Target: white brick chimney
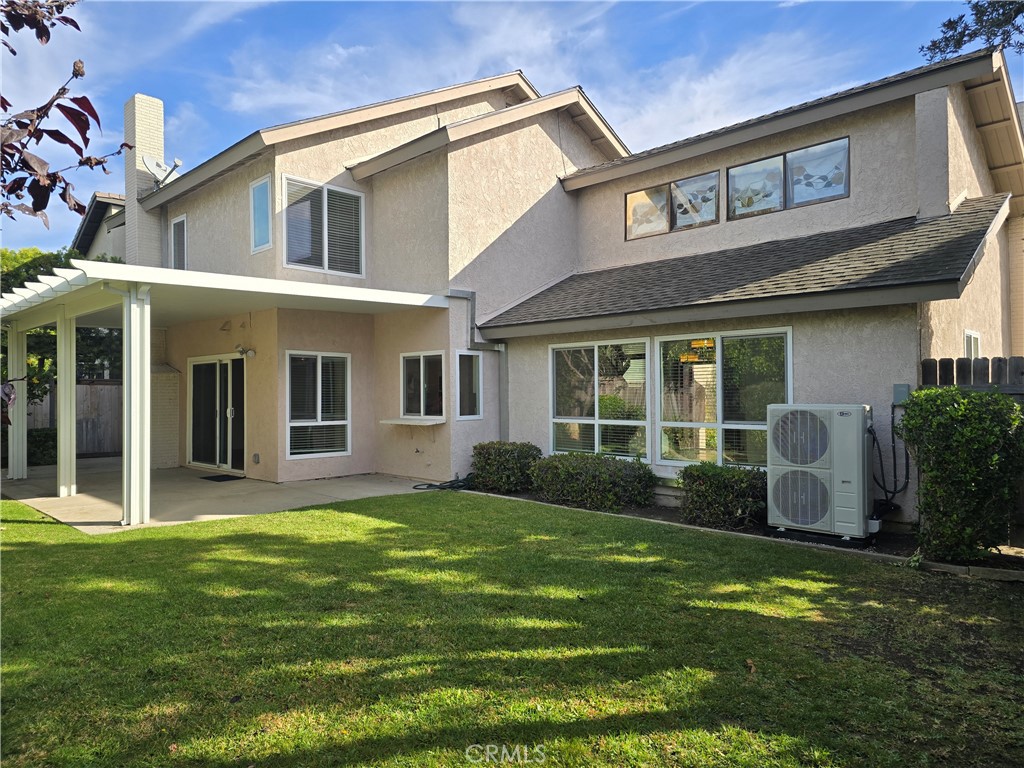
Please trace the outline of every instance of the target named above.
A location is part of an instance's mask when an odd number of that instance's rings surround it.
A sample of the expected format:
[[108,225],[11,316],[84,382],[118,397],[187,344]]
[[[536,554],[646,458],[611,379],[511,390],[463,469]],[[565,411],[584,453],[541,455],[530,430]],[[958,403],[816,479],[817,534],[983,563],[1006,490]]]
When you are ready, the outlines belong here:
[[147,156],[160,161],[164,160],[164,125],[163,102],[158,99],[141,94],[135,94],[124,106],[124,141],[135,148],[125,152],[125,212],[126,216],[125,261],[129,264],[158,267],[165,266],[163,229],[160,210],[148,212],[142,210],[137,201],[156,187],[156,181],[151,173],[144,168],[143,157]]

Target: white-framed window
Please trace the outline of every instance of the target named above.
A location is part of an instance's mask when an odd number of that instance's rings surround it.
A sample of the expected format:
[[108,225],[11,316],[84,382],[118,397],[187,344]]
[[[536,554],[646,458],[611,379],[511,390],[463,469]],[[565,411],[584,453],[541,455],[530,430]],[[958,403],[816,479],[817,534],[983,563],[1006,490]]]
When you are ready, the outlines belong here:
[[444,375],[443,352],[439,351],[409,353],[401,355],[402,389],[402,408],[401,412],[403,417],[444,417]]
[[288,376],[287,380],[288,416],[287,459],[298,459],[347,455],[351,454],[350,433],[350,407],[351,375],[349,354],[300,351],[287,351]]
[[790,329],[783,328],[656,338],[658,358],[656,445],[659,464],[680,465],[701,461],[712,461],[721,464],[763,466],[767,465],[767,405],[792,402],[792,354]]
[[478,351],[458,351],[457,358],[456,401],[458,405],[457,418],[463,420],[483,418],[482,388],[482,353]]
[[182,215],[172,220],[170,226],[169,240],[170,248],[170,268],[183,270],[187,269],[187,235],[186,216]]
[[254,253],[265,250],[271,247],[272,230],[272,216],[271,177],[266,176],[251,183],[249,187],[251,251]]
[[981,333],[965,329],[964,334],[964,339],[965,357],[972,359],[980,358],[982,356],[981,351]]
[[648,454],[648,342],[646,338],[588,343],[550,345],[551,452],[575,451],[646,458]]
[[359,276],[363,275],[363,251],[364,241],[363,208],[364,195],[358,192],[325,185],[319,185],[285,176],[284,183],[286,200],[285,219],[285,263],[287,267]]

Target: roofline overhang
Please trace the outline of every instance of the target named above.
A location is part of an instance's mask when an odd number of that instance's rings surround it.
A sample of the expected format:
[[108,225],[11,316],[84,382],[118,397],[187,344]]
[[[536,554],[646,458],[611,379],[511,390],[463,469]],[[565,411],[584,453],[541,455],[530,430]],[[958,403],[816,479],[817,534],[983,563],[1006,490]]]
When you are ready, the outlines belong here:
[[513,72],[342,111],[327,115],[265,128],[255,132],[176,179],[140,198],[142,210],[150,211],[210,182],[222,175],[255,158],[276,144],[350,126],[362,122],[384,118],[407,111],[493,90],[512,91],[525,101],[537,99],[541,95],[520,70]]
[[[116,193],[94,192],[91,197],[85,213],[82,217],[70,244],[71,248],[81,253],[85,253],[91,246],[97,230],[106,217],[100,215],[100,206],[125,206],[125,197]],[[80,241],[86,236],[87,230],[89,234],[89,241],[82,249]]]
[[[78,299],[85,288],[90,292],[114,290],[126,283],[226,291],[302,298],[335,300],[342,302],[409,307],[447,308],[450,302],[446,296],[440,295],[313,283],[180,270],[73,259],[71,269],[56,268],[53,275],[40,276],[38,283],[30,283],[0,297],[0,307],[6,320],[20,320],[27,311],[33,313],[47,303],[67,303],[71,307],[71,293]],[[119,297],[107,304],[119,302]],[[73,310],[78,316],[84,312]]]
[[583,169],[561,180],[565,191],[580,189],[651,170],[789,130],[883,104],[995,72],[1000,66],[1001,52],[988,50],[982,55],[890,83],[882,84],[844,96],[840,95],[820,103],[792,109],[739,124],[733,128],[715,132],[712,136],[666,147],[663,151],[655,151],[610,167],[596,166],[591,170]]
[[620,157],[627,157],[630,152],[578,86],[513,106],[465,119],[442,127],[399,146],[348,167],[355,181],[362,181],[376,174],[460,140],[470,138],[491,130],[499,129],[550,111],[576,106],[598,126],[601,136],[591,141],[605,141],[611,146],[611,153]]
[[962,291],[956,279],[909,285],[874,289],[834,291],[749,300],[697,304],[670,309],[575,318],[502,326],[484,326],[479,329],[484,340],[496,342],[508,339],[572,333],[617,330],[732,318],[866,308],[916,303],[926,301],[958,298]]

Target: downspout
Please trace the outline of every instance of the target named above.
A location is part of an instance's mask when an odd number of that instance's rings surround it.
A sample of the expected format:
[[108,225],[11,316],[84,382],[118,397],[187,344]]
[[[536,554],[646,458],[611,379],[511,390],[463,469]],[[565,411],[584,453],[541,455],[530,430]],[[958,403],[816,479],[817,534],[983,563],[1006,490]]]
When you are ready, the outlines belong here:
[[506,442],[509,438],[509,405],[508,398],[509,376],[507,345],[503,343],[493,343],[476,340],[476,292],[471,290],[449,289],[447,296],[468,301],[467,326],[466,335],[468,349],[475,351],[490,351],[499,353],[499,380],[498,384],[499,402],[499,439]]

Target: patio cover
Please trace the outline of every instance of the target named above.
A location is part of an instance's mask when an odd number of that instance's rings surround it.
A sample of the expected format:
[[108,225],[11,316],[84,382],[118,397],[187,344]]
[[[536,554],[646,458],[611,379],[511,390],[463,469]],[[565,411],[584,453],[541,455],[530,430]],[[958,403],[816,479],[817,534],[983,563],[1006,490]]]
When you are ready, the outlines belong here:
[[[42,326],[57,325],[57,371],[75,371],[75,330],[77,326],[120,327],[123,333],[124,408],[123,423],[122,494],[123,525],[143,524],[149,521],[150,493],[150,330],[153,323],[165,328],[184,322],[274,308],[375,314],[417,307],[447,308],[446,296],[98,262],[73,259],[71,269],[59,269],[0,297],[0,310],[8,337],[8,374],[11,381],[26,376],[26,331]],[[57,376],[58,432],[58,497],[76,495],[75,376]],[[17,397],[10,413],[8,479],[27,478],[26,384],[16,381]]]

